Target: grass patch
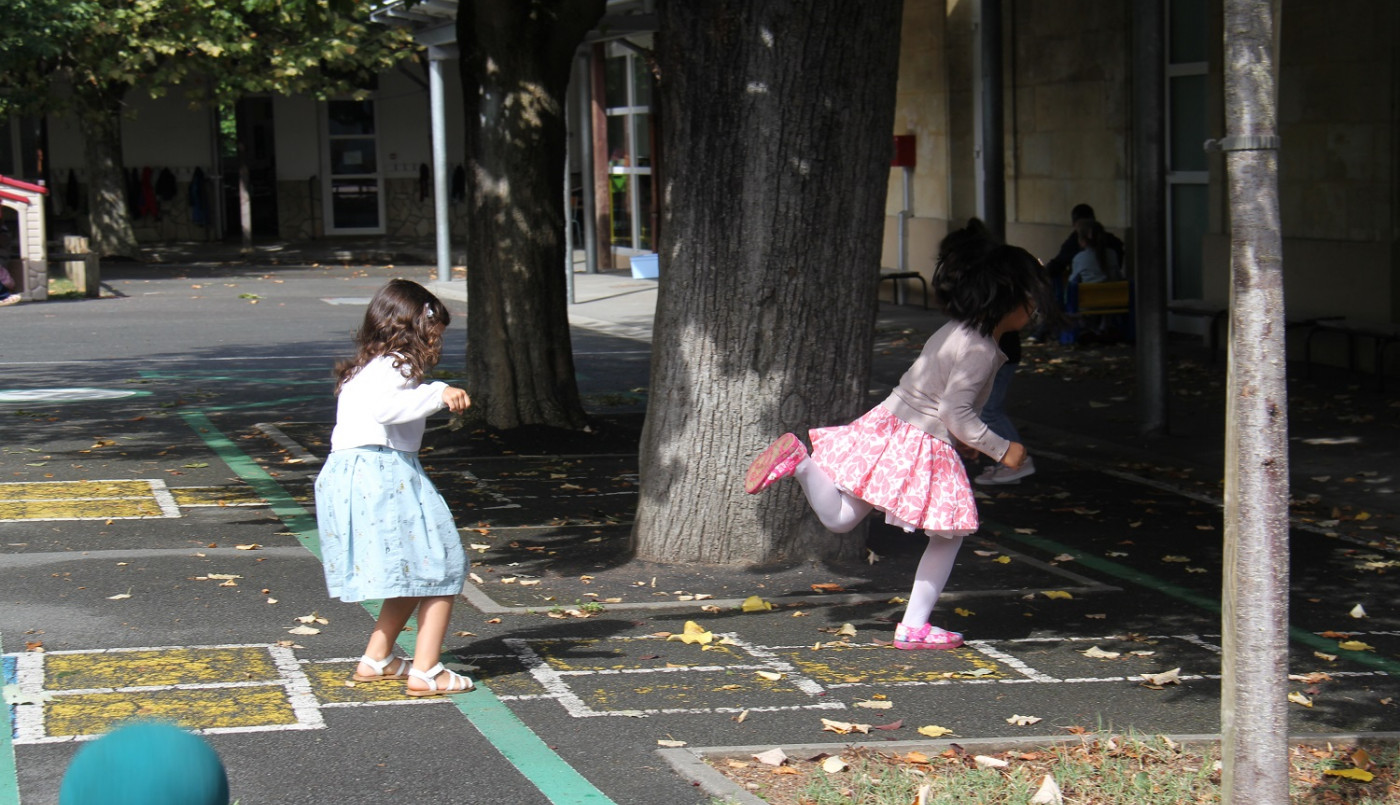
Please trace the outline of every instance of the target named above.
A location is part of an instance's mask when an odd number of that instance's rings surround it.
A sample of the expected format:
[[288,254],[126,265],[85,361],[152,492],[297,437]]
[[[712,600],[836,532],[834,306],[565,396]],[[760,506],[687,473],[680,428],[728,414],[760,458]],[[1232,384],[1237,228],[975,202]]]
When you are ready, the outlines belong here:
[[[1077,805],[1163,805],[1167,803],[1216,803],[1221,801],[1219,750],[1216,746],[1176,745],[1166,738],[1086,732],[1075,743],[978,755],[955,745],[938,754],[884,751],[876,743],[849,747],[839,753],[847,768],[832,773],[822,769],[828,755],[790,760],[782,767],[770,767],[750,758],[711,759],[709,764],[745,789],[773,805],[938,805],[975,802],[985,805],[1026,805],[1038,794],[1047,775],[1054,780],[1062,799],[1049,801]],[[1291,803],[1343,803],[1347,805],[1377,805],[1400,802],[1400,747],[1392,741],[1363,746],[1299,745],[1290,748]],[[1359,769],[1372,775],[1368,781],[1338,775],[1334,772]]]

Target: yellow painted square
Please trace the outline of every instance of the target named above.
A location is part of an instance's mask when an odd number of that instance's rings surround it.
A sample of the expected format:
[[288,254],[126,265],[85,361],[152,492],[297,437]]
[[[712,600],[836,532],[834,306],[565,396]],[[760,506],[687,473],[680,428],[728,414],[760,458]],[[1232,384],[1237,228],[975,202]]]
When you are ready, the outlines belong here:
[[304,665],[303,669],[310,683],[313,696],[321,703],[370,702],[401,700],[406,698],[404,679],[369,682],[352,682],[356,661],[331,663],[313,663]]
[[[690,667],[701,666],[725,666],[755,663],[754,658],[740,651],[739,647],[714,643],[707,647],[675,641],[663,641],[655,639],[637,640],[573,639],[536,641],[531,643],[531,648],[554,669],[560,671],[593,671],[664,667],[668,664]],[[641,659],[652,655],[660,655],[652,659]]]
[[153,489],[148,481],[114,481],[73,481],[38,483],[16,483],[3,485],[4,497],[8,500],[36,501],[45,500],[72,500],[82,498],[150,497]]
[[113,498],[94,500],[64,500],[10,501],[0,502],[0,519],[7,520],[42,519],[87,519],[161,517],[166,515],[149,493],[145,499]]
[[49,691],[262,681],[280,680],[280,674],[266,648],[251,646],[224,648],[185,648],[47,655],[44,664],[44,688]]
[[[820,649],[787,649],[775,651],[775,655],[792,663],[803,674],[822,685],[847,684],[869,684],[882,685],[905,682],[933,682],[963,679],[1004,679],[1010,676],[1002,666],[972,649],[905,651],[883,646],[830,646],[826,644]],[[975,672],[981,676],[971,676]]]
[[109,731],[115,723],[135,718],[161,720],[188,729],[209,729],[297,724],[298,720],[282,685],[256,687],[168,690],[133,693],[111,693],[56,696],[44,705],[45,731],[49,737],[96,735]]
[[587,707],[599,712],[668,709],[685,709],[708,710],[723,708],[743,709],[753,707],[801,707],[823,701],[797,688],[787,676],[777,681],[764,680],[751,671],[717,672],[680,672],[596,677],[569,677],[564,680]]
[[189,487],[173,488],[169,490],[176,504],[182,507],[251,504],[261,505],[266,502],[250,488],[242,486],[223,486],[221,487]]

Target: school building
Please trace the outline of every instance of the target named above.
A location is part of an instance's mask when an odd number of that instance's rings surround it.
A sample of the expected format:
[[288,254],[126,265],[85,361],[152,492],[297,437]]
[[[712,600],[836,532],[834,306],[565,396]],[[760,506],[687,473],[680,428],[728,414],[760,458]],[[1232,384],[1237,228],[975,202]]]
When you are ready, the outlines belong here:
[[[912,166],[890,168],[883,266],[930,274],[937,242],[947,231],[1001,199],[1007,240],[1048,259],[1069,232],[1071,206],[1088,202],[1107,229],[1127,241],[1131,273],[1142,136],[1166,155],[1159,200],[1165,211],[1169,298],[1223,307],[1229,298],[1229,220],[1224,156],[1203,146],[1225,134],[1222,0],[905,0],[894,135],[911,137]],[[245,99],[235,110],[193,109],[178,88],[158,100],[133,90],[122,132],[138,239],[146,241],[215,240],[238,236],[232,150],[241,141],[249,163],[254,235],[285,240],[366,236],[433,239],[439,169],[444,177],[448,228],[459,233],[466,213],[460,83],[455,60],[455,0],[378,3],[375,15],[384,22],[409,26],[426,50],[380,78],[367,100],[274,96]],[[1279,13],[1277,136],[1288,319],[1340,316],[1379,335],[1357,340],[1358,362],[1367,369],[1400,325],[1400,55],[1400,4],[1385,0],[1281,0]],[[576,196],[574,243],[594,239],[604,264],[654,249],[664,163],[657,161],[653,89],[643,58],[656,23],[651,0],[609,0],[607,20],[579,48],[569,99],[571,188]],[[83,143],[71,119],[0,121],[0,174],[48,187],[49,237],[82,229]],[[1324,361],[1346,362],[1346,339],[1321,337],[1314,348]],[[445,133],[444,159],[433,161],[434,82],[443,94],[435,116]],[[1171,329],[1204,334],[1209,318],[1172,315]],[[1146,113],[1133,76],[1161,75]],[[1383,356],[1386,372],[1400,373],[1400,348]],[[1301,355],[1302,331],[1290,336],[1290,349]],[[1000,159],[983,146],[1000,141]],[[984,130],[1000,122],[1000,139]],[[1139,48],[1145,30],[1154,47]]]

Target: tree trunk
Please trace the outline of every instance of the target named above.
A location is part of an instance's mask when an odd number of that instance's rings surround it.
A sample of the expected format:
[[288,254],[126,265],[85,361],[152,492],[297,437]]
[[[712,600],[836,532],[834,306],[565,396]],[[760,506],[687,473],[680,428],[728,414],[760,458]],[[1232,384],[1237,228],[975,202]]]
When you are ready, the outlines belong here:
[[641,494],[634,535],[637,557],[648,561],[726,564],[769,564],[858,555],[864,544],[864,528],[840,538],[821,527],[791,480],[750,498],[741,480],[749,461],[777,434],[848,422],[866,410],[885,201],[889,176],[902,4],[897,0],[850,3],[833,0],[719,0],[703,3],[662,1],[658,6],[657,52],[663,152],[669,156],[661,195],[665,200],[649,406],[640,459]]
[[1248,0],[1225,0],[1226,169],[1231,219],[1231,331],[1227,407],[1222,682],[1223,801],[1229,803],[1285,803],[1289,801],[1287,682],[1288,664],[1289,490],[1284,302],[1277,178],[1275,35],[1278,4]]
[[488,425],[504,429],[533,424],[578,429],[588,424],[575,379],[566,303],[564,228],[567,219],[561,194],[566,152],[565,96],[575,49],[604,12],[605,0],[475,0],[460,4],[457,23],[466,125],[466,157],[471,208],[467,224],[467,390]]
[[126,91],[122,89],[77,90],[77,118],[83,138],[87,176],[87,192],[90,246],[94,253],[103,256],[138,257],[138,247],[132,226],[126,185],[121,130],[122,111],[120,103]]

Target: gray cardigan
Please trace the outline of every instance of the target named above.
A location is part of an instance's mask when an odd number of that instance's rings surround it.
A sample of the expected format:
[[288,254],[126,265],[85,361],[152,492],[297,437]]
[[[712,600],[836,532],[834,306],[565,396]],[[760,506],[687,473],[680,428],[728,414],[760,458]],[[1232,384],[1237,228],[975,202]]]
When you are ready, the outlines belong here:
[[996,372],[1007,360],[994,339],[983,335],[957,321],[951,321],[930,337],[918,357],[902,377],[898,386],[881,404],[902,420],[949,444],[964,443],[1000,462],[1011,442],[993,433],[980,418],[980,412],[990,393]]

